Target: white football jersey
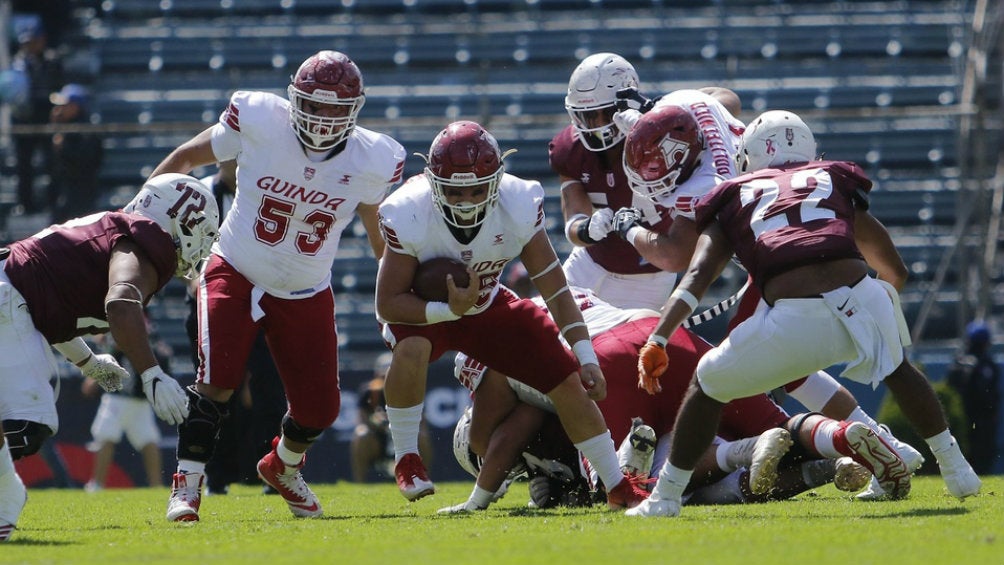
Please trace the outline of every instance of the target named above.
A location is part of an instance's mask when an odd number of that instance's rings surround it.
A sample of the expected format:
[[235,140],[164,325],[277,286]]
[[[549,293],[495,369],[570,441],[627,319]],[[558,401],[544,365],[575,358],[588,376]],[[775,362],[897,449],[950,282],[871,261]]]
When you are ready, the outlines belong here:
[[[599,297],[590,289],[574,286],[569,286],[572,296],[582,315],[590,336],[595,337],[615,327],[640,316],[644,314],[659,315],[655,310],[640,308],[621,308],[610,304]],[[542,297],[537,296],[532,299],[535,304],[550,313]],[[559,336],[563,343],[567,345],[563,336]]]
[[544,225],[543,204],[544,192],[539,182],[526,180],[507,174],[503,175],[499,187],[499,202],[489,211],[476,236],[470,243],[461,243],[454,236],[433,200],[432,190],[424,176],[420,174],[409,179],[405,184],[388,196],[380,207],[381,230],[390,250],[415,257],[421,262],[438,257],[449,257],[459,260],[472,268],[480,278],[480,296],[475,305],[465,314],[476,314],[485,310],[498,292],[499,278],[505,265],[520,254],[528,242]]
[[251,282],[269,294],[282,298],[309,297],[328,287],[341,233],[352,219],[359,203],[377,205],[401,177],[405,156],[405,149],[391,137],[356,126],[339,154],[316,163],[307,156],[290,124],[288,100],[270,93],[237,91],[213,130],[212,145],[217,160],[237,159],[237,189],[234,202],[221,225],[220,239],[213,247],[213,252],[223,257]]
[[717,99],[703,92],[696,90],[684,89],[672,92],[660,98],[655,107],[670,105],[680,106],[688,110],[695,119],[704,137],[705,149],[702,154],[697,168],[688,180],[680,184],[674,192],[661,199],[658,203],[670,209],[673,216],[681,215],[689,219],[694,220],[694,202],[708,192],[722,181],[737,176],[735,158],[741,136],[746,124],[731,115]]

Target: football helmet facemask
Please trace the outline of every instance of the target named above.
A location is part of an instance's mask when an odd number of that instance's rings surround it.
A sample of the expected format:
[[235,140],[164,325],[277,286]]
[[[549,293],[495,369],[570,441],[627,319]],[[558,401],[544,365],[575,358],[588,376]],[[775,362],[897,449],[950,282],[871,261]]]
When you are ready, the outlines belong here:
[[[504,173],[503,159],[515,150],[502,152],[495,138],[479,124],[469,121],[458,121],[450,124],[436,136],[431,145],[428,156],[418,154],[428,162],[424,174],[431,187],[434,202],[448,224],[459,229],[480,226],[499,199],[499,185]],[[460,189],[484,185],[487,191],[485,199],[478,203],[463,201],[453,205],[449,202],[446,192],[450,189]]]
[[[291,79],[287,92],[290,105],[290,123],[303,145],[309,149],[321,151],[330,149],[347,138],[353,130],[359,113],[365,101],[363,80],[360,70],[346,55],[336,51],[321,51],[305,60]],[[336,106],[338,116],[319,116],[303,108],[306,102]]]
[[468,406],[458,421],[454,430],[453,443],[453,451],[456,459],[460,466],[474,477],[477,478],[481,467],[482,459],[473,452],[470,448],[470,431],[472,420],[472,408]]
[[143,216],[154,221],[172,237],[178,254],[176,276],[191,279],[196,273],[200,262],[208,256],[212,245],[219,238],[219,212],[216,200],[210,189],[200,181],[188,175],[169,173],[156,176],[148,180],[133,199],[123,208],[123,212]]
[[565,106],[578,137],[584,146],[591,151],[601,151],[611,148],[621,141],[625,135],[613,122],[613,115],[616,111],[617,91],[627,88],[638,88],[639,84],[638,76],[633,66],[621,56],[611,53],[597,53],[586,58],[576,67],[570,78],[565,102]]
[[623,157],[623,167],[631,188],[636,193],[658,203],[662,197],[669,195],[682,183],[689,179],[696,167],[703,149],[703,136],[695,119],[686,109],[672,104],[656,108],[640,117],[627,136]]
[[800,117],[791,112],[780,110],[764,112],[748,126],[741,138],[736,156],[737,172],[741,174],[789,163],[802,163],[812,161],[816,155],[816,143],[812,132]]

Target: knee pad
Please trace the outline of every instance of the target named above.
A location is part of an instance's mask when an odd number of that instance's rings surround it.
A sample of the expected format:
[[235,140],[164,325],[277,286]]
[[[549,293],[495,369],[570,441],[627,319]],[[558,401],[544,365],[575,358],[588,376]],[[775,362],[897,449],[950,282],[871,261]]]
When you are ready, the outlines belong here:
[[294,421],[287,412],[282,421],[281,428],[283,436],[295,442],[311,444],[324,432],[324,429],[310,428],[302,426]]
[[794,416],[788,421],[787,428],[795,441],[783,459],[781,460],[787,463],[794,463],[808,460],[817,459],[819,456],[802,444],[798,439],[800,436],[800,431],[805,425],[806,420],[813,416],[823,416],[817,412],[809,412]]
[[10,451],[13,460],[16,461],[21,458],[37,453],[45,441],[53,435],[52,429],[45,425],[35,422],[24,420],[2,420],[5,439]]
[[798,436],[802,427],[804,426],[807,419],[813,416],[822,416],[822,414],[815,412],[809,412],[805,413],[799,414],[789,419],[787,427],[793,438]]
[[177,452],[178,459],[183,459],[202,462],[208,462],[213,454],[222,423],[229,417],[228,403],[214,401],[202,395],[195,389],[195,385],[190,385],[185,389],[189,400],[189,416],[179,427],[179,438]]

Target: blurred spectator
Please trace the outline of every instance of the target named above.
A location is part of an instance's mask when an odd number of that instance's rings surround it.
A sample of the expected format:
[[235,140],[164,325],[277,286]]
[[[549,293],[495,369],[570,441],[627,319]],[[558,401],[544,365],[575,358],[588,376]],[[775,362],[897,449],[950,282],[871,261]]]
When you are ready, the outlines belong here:
[[[49,123],[51,107],[50,94],[62,85],[62,63],[54,50],[48,48],[47,34],[38,18],[21,21],[16,28],[18,48],[12,62],[12,69],[27,78],[29,93],[25,102],[12,108],[12,123],[18,125],[29,125],[40,126]],[[43,168],[49,161],[51,150],[51,139],[45,134],[21,134],[14,137],[19,202],[23,207],[25,213],[34,213],[42,211],[42,205],[35,199],[34,192],[36,169],[33,162],[38,152]]]
[[[375,471],[380,478],[388,478],[393,476],[394,459],[394,449],[391,442],[384,393],[384,383],[392,358],[392,353],[386,352],[377,357],[374,363],[373,378],[363,384],[358,391],[357,422],[350,444],[350,450],[353,481],[359,483],[366,482],[371,470]],[[419,450],[423,461],[431,465],[432,451],[432,442],[425,422],[423,419],[419,436]]]
[[977,474],[991,473],[998,454],[997,434],[1000,409],[1000,369],[990,352],[992,341],[989,327],[981,321],[973,321],[966,326],[966,348],[956,358],[948,373],[948,384],[957,391],[962,399],[968,421],[969,459]]
[[[141,454],[148,486],[161,486],[162,460],[159,446],[161,435],[152,407],[144,395],[142,383],[121,351],[108,338],[105,342],[110,346],[110,352],[130,373],[129,379],[125,380],[121,391],[104,393],[91,427],[92,441],[91,448],[95,453],[91,478],[83,487],[89,492],[95,492],[105,487],[117,445],[121,442],[124,434],[133,449]],[[159,338],[148,324],[154,353],[158,363],[165,371],[170,371],[171,348],[164,340]],[[94,396],[102,393],[101,388],[94,379],[85,378],[82,385],[82,393],[86,396]]]
[[39,22],[47,32],[49,44],[54,47],[60,47],[65,40],[65,35],[70,29],[73,24],[73,2],[69,0],[13,0],[12,7],[15,18],[30,18]]
[[[51,177],[48,195],[54,223],[61,223],[67,219],[84,216],[95,208],[94,203],[98,193],[98,177],[103,158],[102,138],[95,133],[71,132],[56,132],[52,138],[50,170]],[[50,113],[50,122],[55,125],[64,124],[83,124],[89,122],[89,92],[83,85],[70,83],[49,97],[53,107]]]

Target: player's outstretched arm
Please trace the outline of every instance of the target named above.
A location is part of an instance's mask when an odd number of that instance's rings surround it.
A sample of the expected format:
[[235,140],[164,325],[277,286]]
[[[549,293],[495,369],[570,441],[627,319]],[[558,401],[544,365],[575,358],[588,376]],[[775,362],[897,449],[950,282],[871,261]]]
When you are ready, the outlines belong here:
[[201,132],[172,151],[151,173],[150,178],[165,173],[182,173],[187,174],[197,167],[214,163],[218,161],[213,151],[211,143],[211,132],[214,125]]
[[665,371],[668,365],[668,359],[665,350],[669,337],[697,307],[701,299],[711,284],[721,273],[732,257],[733,249],[718,224],[711,224],[698,238],[695,252],[685,275],[664,306],[659,324],[639,354],[639,386],[652,394],[661,390],[658,379]]

